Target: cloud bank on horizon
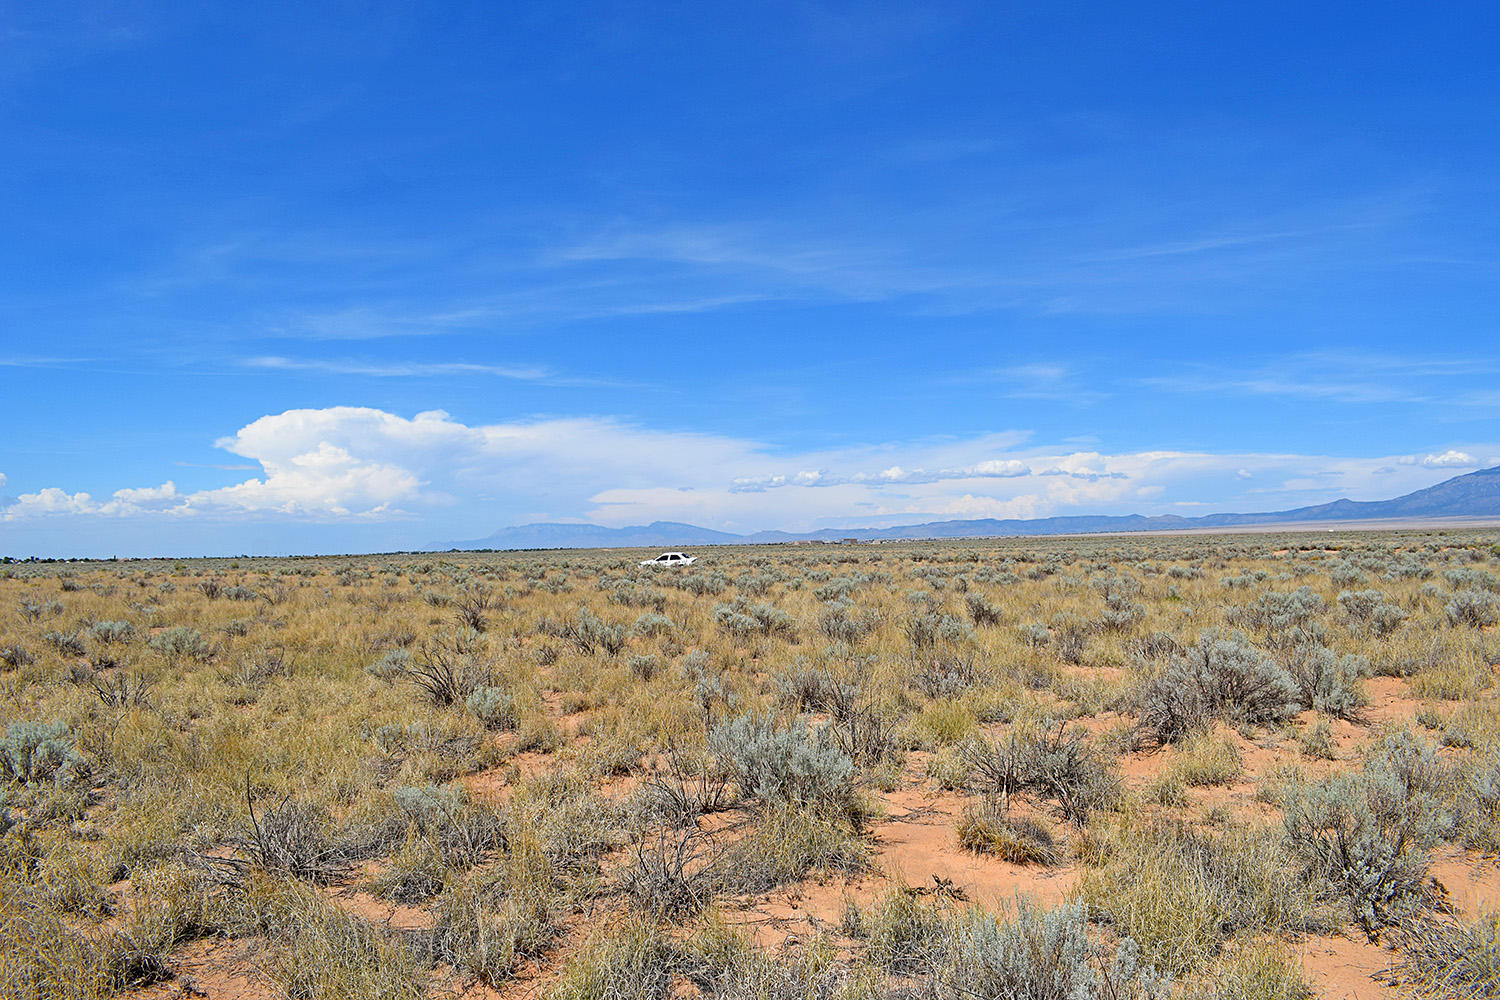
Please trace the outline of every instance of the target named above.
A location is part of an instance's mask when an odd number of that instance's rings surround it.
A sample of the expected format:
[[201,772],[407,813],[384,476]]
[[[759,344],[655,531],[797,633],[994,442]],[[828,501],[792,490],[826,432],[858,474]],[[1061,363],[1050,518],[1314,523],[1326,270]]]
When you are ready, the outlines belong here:
[[606,418],[563,418],[485,425],[466,425],[441,410],[406,417],[369,407],[328,407],[265,415],[216,442],[216,447],[259,468],[259,474],[224,486],[187,491],[168,480],[157,485],[122,486],[103,498],[57,486],[0,498],[0,526],[65,531],[85,550],[107,544],[113,524],[153,525],[165,535],[155,551],[171,551],[171,526],[191,522],[223,526],[288,523],[375,529],[385,548],[434,544],[445,525],[479,534],[525,520],[577,518],[613,527],[665,518],[741,533],[770,528],[804,529],[837,524],[900,524],[932,519],[1029,518],[1064,513],[1202,513],[1209,507],[1255,510],[1337,496],[1378,500],[1430,484],[1453,474],[1500,462],[1500,445],[1414,455],[1344,458],[1317,455],[1156,451],[1113,453],[1040,446],[1025,432],[798,452],[720,435],[656,430]]

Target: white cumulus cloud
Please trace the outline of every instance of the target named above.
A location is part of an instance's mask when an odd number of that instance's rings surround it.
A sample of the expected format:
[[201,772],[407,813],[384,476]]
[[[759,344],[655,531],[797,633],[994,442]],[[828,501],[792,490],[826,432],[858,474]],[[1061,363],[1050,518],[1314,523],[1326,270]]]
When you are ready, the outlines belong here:
[[1474,467],[1480,464],[1469,454],[1452,448],[1439,454],[1428,454],[1416,460],[1422,467],[1432,469],[1448,469]]

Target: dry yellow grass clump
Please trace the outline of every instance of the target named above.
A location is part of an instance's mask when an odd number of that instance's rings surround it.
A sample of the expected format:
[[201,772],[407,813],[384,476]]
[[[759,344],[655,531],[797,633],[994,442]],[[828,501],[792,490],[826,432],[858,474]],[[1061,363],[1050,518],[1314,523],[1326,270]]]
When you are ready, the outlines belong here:
[[1500,652],[1500,544],[1480,530],[1400,533],[1016,540],[706,549],[690,569],[642,571],[628,552],[453,553],[325,558],[7,564],[0,579],[0,998],[163,996],[347,998],[537,994],[554,999],[886,996],[911,991],[944,998],[1500,996],[1500,875],[1500,702],[1492,691]]

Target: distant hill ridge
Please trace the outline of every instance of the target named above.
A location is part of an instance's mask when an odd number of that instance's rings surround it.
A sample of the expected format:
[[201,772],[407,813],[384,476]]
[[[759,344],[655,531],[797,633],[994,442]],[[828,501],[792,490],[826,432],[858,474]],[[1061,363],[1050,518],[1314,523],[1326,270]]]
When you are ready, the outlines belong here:
[[1456,477],[1400,497],[1381,501],[1356,501],[1342,499],[1319,505],[1265,513],[1223,513],[1192,517],[1169,515],[1077,515],[1029,519],[994,519],[950,520],[886,528],[836,528],[807,532],[764,531],[741,535],[678,522],[658,521],[648,525],[615,528],[583,523],[537,523],[501,529],[487,538],[451,545],[460,549],[506,549],[628,547],[665,547],[714,544],[760,544],[794,541],[824,541],[851,538],[868,540],[1015,536],[1173,530],[1272,525],[1304,522],[1453,517],[1500,517],[1500,465]]

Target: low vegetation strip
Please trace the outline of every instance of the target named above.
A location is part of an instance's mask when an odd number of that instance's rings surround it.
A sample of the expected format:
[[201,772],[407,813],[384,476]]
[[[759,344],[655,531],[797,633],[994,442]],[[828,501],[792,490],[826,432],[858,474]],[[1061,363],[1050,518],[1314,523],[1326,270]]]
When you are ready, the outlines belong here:
[[698,552],[691,566],[642,568],[633,553],[465,553],[337,558],[10,564],[0,572],[0,999],[31,1000],[225,991],[292,998],[436,997],[477,988],[571,998],[897,997],[1093,1000],[1318,996],[1335,973],[1307,943],[1339,939],[1384,971],[1358,985],[1433,999],[1497,996],[1495,914],[1467,908],[1500,844],[1500,715],[1493,689],[1500,656],[1500,545],[1481,530],[1384,534],[956,541],[930,545],[742,548]]

